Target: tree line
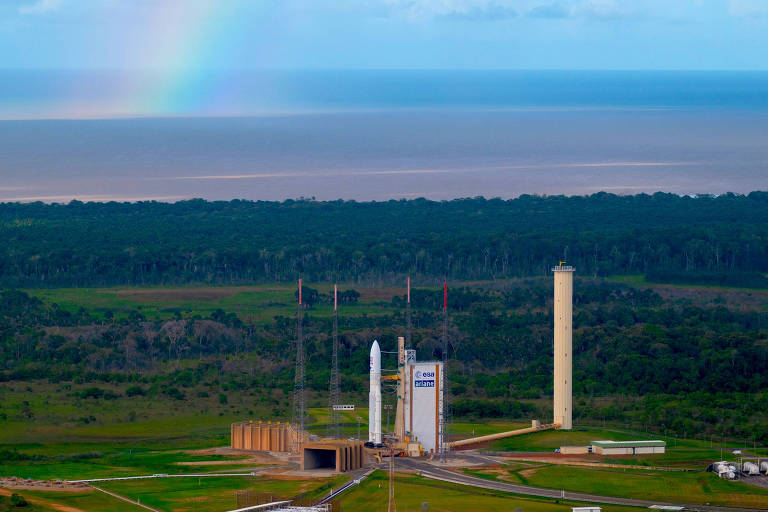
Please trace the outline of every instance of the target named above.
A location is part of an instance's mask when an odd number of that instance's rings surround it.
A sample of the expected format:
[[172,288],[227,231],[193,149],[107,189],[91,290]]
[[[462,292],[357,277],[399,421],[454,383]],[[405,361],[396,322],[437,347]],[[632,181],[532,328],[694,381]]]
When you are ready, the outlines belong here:
[[582,275],[647,274],[666,281],[740,283],[766,287],[765,278],[754,279],[768,272],[768,192],[755,192],[745,195],[683,197],[670,194],[623,196],[601,193],[588,196],[524,196],[510,200],[474,198],[438,202],[423,199],[380,202],[290,200],[285,202],[207,201],[116,203],[22,204],[0,203],[0,287],[33,287],[284,282],[303,276],[308,280],[378,283],[399,279],[404,275],[419,275],[426,279],[491,279],[543,275],[560,259],[576,266]]

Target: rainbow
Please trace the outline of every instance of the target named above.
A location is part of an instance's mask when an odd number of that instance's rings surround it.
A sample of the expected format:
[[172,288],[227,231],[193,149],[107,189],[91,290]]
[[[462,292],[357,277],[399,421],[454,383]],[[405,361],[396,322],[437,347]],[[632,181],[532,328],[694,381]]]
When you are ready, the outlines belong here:
[[113,68],[127,71],[111,71],[100,77],[96,85],[85,80],[71,80],[55,105],[45,105],[46,117],[77,118],[181,115],[191,113],[203,115],[222,112],[230,85],[228,75],[214,72],[221,57],[234,49],[241,50],[253,15],[260,15],[247,8],[249,3],[236,0],[213,0],[202,2],[191,2],[187,0],[163,0],[146,7],[146,18],[130,37],[131,44],[126,44],[123,51],[115,56]]

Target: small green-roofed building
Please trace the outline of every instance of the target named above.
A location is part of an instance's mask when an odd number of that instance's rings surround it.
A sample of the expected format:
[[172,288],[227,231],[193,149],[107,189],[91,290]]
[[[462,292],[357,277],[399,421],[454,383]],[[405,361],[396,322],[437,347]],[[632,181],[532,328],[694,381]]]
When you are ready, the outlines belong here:
[[601,455],[626,455],[649,454],[665,454],[666,442],[659,440],[616,441],[603,440],[592,441],[592,452]]

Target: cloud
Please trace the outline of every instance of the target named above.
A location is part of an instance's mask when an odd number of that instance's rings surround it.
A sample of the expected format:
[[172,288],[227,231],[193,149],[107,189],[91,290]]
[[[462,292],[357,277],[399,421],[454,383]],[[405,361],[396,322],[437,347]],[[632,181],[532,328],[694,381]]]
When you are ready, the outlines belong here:
[[768,1],[762,0],[729,0],[729,12],[733,17],[754,18],[761,18],[768,17]]
[[550,4],[546,4],[535,7],[528,12],[529,17],[537,18],[558,19],[563,19],[571,16],[571,10],[559,3],[552,3]]
[[23,5],[19,7],[18,11],[20,14],[31,15],[36,15],[45,14],[57,10],[63,4],[64,0],[37,0],[30,4]]
[[581,17],[604,20],[609,20],[629,18],[635,18],[637,14],[633,8],[628,6],[627,7],[620,5],[613,0],[584,0],[572,9],[572,15]]
[[538,5],[527,12],[527,16],[533,18],[558,19],[572,19],[577,18],[601,20],[634,19],[641,17],[631,3],[625,2],[618,2],[614,0],[584,0],[569,6],[561,2],[556,2]]
[[437,17],[441,20],[452,21],[500,21],[513,18],[517,16],[517,11],[509,7],[495,3],[491,3],[483,6],[477,6],[461,9],[455,9]]
[[429,20],[446,21],[461,21],[484,22],[500,21],[517,17],[518,13],[512,6],[516,0],[380,0],[389,10],[391,14],[403,16],[411,21],[425,21]]

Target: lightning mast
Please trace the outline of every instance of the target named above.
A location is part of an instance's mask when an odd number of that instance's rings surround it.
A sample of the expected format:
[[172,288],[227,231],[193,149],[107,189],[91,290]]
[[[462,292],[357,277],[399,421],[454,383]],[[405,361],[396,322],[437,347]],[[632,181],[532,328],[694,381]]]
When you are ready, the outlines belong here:
[[332,360],[330,381],[329,402],[329,411],[332,436],[337,439],[340,439],[340,412],[337,408],[341,403],[340,380],[338,357],[338,351],[339,347],[338,338],[338,287],[334,283],[334,300]]
[[406,315],[406,349],[411,349],[412,346],[411,333],[411,281],[409,276],[407,279],[407,292]]
[[448,379],[448,348],[447,325],[447,280],[444,280],[443,292],[443,312],[442,349],[442,359],[443,383],[440,389],[440,401],[442,404],[442,412],[439,416],[439,440],[440,458],[441,462],[445,462],[448,448],[448,444],[446,439],[447,435],[448,397],[446,390],[449,384]]
[[304,431],[305,411],[305,358],[303,344],[303,325],[302,284],[302,279],[298,279],[297,333],[296,362],[293,403],[293,412],[292,423],[294,427],[296,437],[295,444],[296,452],[300,451]]

